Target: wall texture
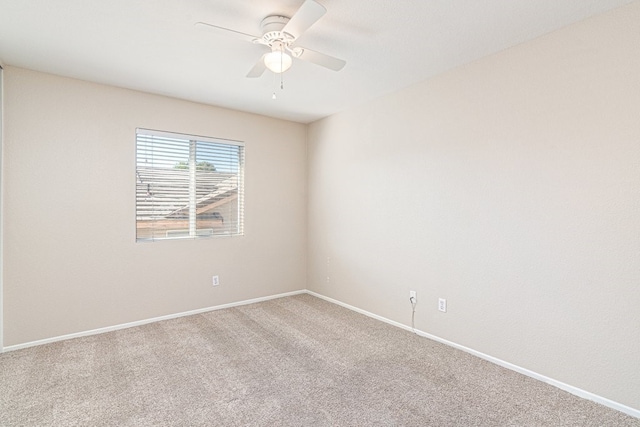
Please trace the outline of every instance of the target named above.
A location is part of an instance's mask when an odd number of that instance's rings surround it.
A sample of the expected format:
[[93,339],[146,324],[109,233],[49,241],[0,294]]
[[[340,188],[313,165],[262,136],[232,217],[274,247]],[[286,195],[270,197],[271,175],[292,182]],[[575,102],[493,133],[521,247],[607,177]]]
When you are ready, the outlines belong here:
[[[309,128],[308,289],[407,325],[411,321],[408,290],[417,290],[416,328],[634,408],[640,407],[640,95],[640,2],[481,60],[363,106],[313,123]],[[448,313],[436,310],[439,296],[448,300]]]
[[[109,326],[305,288],[306,271],[306,129],[304,125],[15,68],[5,68],[4,201],[4,346],[9,346]],[[135,131],[137,127],[245,141],[245,237],[143,243],[135,243]],[[221,286],[213,288],[211,284],[214,273],[220,276]]]

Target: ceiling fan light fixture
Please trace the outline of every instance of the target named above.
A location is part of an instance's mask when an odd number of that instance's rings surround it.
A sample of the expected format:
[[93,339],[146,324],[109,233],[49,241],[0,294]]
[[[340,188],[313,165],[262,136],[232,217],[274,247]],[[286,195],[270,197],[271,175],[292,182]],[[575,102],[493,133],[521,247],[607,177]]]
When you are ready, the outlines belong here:
[[282,73],[286,71],[291,67],[292,63],[292,57],[285,52],[278,50],[274,50],[266,55],[265,54],[264,60],[265,66],[270,70],[275,73]]

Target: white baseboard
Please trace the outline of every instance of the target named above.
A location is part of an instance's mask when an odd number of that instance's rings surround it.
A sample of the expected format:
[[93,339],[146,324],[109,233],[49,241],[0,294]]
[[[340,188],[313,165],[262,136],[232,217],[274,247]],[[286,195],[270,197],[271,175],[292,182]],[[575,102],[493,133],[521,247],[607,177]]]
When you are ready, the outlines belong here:
[[640,410],[636,409],[562,382],[497,358],[433,335],[419,330],[414,330],[409,326],[403,324],[380,316],[331,298],[325,296],[312,291],[307,290],[306,293],[367,316],[411,332],[415,332],[418,335],[441,343],[463,351],[495,364],[551,385],[582,398],[587,399],[624,413],[633,417],[640,418]]
[[245,305],[256,303],[273,299],[306,293],[304,290],[290,292],[236,302],[215,306],[178,313],[147,319],[122,324],[80,332],[14,345],[9,346],[2,348],[2,352],[13,351],[35,346],[61,341],[74,338],[83,337],[139,326],[150,323],[203,313],[218,310]]
[[173,314],[86,331],[60,336],[9,346],[2,348],[2,352],[12,351],[74,338],[89,336],[171,319],[234,307],[256,303],[269,300],[306,293],[367,316],[444,344],[471,354],[485,360],[551,385],[575,395],[595,402],[640,419],[640,410],[633,408],[540,374],[494,357],[419,330],[414,331],[411,327],[314,292],[307,290],[301,290],[236,302]]

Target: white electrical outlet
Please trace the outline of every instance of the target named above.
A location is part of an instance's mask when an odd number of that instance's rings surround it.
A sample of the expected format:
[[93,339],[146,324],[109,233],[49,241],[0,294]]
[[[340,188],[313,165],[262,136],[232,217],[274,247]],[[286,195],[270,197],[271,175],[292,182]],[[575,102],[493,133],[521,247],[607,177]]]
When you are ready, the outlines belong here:
[[439,298],[438,303],[438,310],[442,312],[446,312],[447,311],[446,304],[446,299],[442,298]]
[[410,296],[409,297],[411,303],[413,304],[417,303],[417,295],[416,291],[412,290],[409,293]]
[[219,280],[219,276],[215,275],[214,275],[212,279],[212,285],[214,286],[218,286],[220,284]]

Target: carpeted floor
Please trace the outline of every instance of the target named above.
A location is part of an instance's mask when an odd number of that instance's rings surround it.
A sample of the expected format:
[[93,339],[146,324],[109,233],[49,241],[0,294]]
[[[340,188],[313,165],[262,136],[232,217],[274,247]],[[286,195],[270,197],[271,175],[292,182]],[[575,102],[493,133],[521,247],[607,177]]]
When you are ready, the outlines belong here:
[[0,354],[0,425],[8,426],[640,426],[639,420],[446,346],[305,294],[248,305]]

